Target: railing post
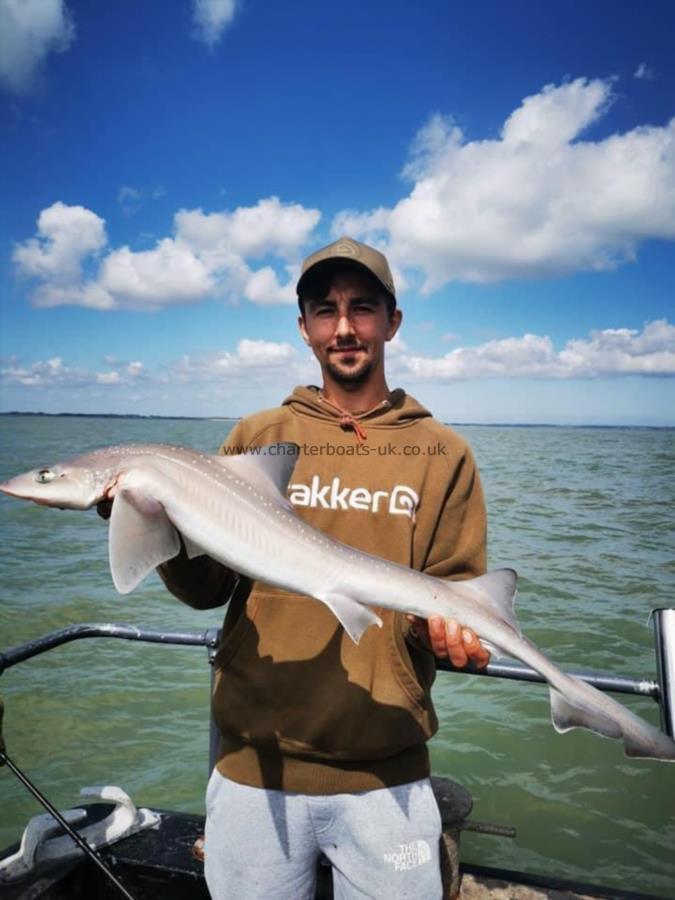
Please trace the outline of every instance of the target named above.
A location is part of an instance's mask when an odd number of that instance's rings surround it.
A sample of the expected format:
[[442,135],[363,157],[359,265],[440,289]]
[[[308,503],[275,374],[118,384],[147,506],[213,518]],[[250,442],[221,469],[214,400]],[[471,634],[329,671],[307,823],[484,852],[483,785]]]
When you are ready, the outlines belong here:
[[215,675],[215,658],[218,646],[220,642],[220,629],[211,629],[207,634],[210,639],[207,646],[208,660],[210,668],[209,722],[209,762],[208,775],[209,779],[216,763],[218,750],[219,734],[213,715],[212,701],[214,689]]
[[657,675],[660,691],[660,702],[662,729],[671,737],[675,738],[675,609],[658,609],[653,611],[655,649],[657,664]]

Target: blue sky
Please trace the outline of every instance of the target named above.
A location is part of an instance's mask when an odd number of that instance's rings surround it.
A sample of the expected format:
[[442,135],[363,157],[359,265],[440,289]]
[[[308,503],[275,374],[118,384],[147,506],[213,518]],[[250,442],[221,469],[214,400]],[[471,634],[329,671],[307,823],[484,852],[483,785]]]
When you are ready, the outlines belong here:
[[675,425],[675,63],[672,51],[673,4],[654,0],[646,11],[629,2],[340,3],[191,0],[97,3],[62,0],[0,0],[0,115],[3,198],[0,210],[0,410],[239,415],[277,404],[296,383],[317,382],[318,370],[297,335],[293,286],[304,255],[344,232],[385,248],[395,271],[405,323],[389,354],[389,386],[404,386],[445,421]]

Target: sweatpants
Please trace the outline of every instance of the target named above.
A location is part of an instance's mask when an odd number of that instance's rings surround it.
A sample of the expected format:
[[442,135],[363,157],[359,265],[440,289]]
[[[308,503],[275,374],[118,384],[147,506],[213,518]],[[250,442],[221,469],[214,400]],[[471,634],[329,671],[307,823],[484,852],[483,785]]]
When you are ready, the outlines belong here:
[[205,877],[213,900],[313,900],[318,860],[322,852],[333,866],[334,900],[440,900],[442,893],[439,852],[441,829],[440,814],[428,779],[394,787],[358,793],[314,796],[244,786],[225,778],[214,768],[206,794]]

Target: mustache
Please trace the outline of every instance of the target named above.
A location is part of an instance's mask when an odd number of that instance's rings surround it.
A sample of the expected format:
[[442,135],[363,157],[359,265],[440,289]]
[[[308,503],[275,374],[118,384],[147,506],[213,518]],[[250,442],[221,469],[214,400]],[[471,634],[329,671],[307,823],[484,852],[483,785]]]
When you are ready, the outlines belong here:
[[366,349],[363,346],[357,343],[342,343],[328,347],[328,353],[336,352],[347,351],[353,350],[353,351]]

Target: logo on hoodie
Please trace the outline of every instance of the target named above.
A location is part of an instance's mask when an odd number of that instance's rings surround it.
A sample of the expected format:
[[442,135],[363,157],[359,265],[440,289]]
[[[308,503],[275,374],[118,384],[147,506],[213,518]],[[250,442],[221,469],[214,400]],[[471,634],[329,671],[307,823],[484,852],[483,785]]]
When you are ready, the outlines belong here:
[[385,512],[392,515],[405,515],[414,520],[415,512],[419,505],[419,495],[408,485],[395,485],[390,491],[378,490],[370,490],[364,487],[353,487],[343,486],[339,477],[334,477],[330,483],[322,484],[319,476],[314,474],[309,485],[297,483],[289,485],[288,499],[294,506],[340,510],[352,509],[373,512]]

